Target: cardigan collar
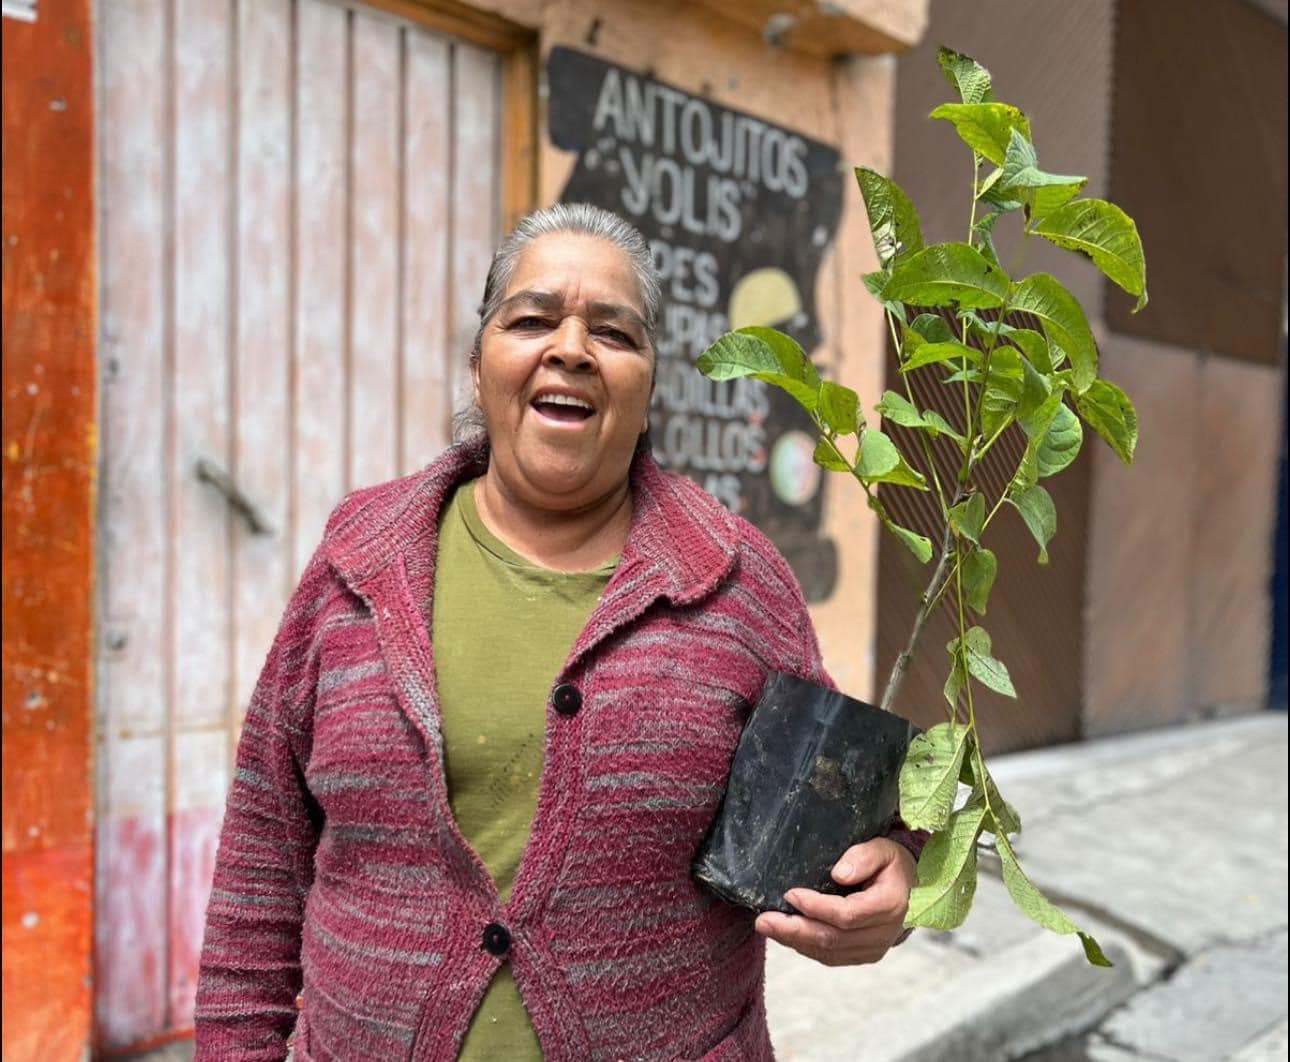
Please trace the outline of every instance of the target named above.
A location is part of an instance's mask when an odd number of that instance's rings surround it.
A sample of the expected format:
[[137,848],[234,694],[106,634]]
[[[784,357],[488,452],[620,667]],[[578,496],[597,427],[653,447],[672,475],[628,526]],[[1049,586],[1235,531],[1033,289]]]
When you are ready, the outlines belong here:
[[[630,471],[634,513],[617,576],[648,581],[658,593],[680,606],[697,601],[717,587],[734,566],[739,535],[736,517],[689,479],[660,470],[648,453],[637,454]],[[323,548],[335,570],[356,590],[410,550],[436,548],[438,517],[455,487],[484,473],[488,462],[488,443],[483,437],[453,445],[424,470],[388,484],[358,492],[341,505],[325,536]]]

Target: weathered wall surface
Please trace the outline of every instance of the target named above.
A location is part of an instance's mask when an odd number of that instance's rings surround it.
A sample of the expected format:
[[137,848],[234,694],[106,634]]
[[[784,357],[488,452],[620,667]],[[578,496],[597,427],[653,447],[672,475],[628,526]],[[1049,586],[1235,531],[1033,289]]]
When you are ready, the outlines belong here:
[[93,504],[96,443],[94,354],[96,253],[94,215],[92,37],[89,0],[48,0],[34,24],[3,18],[3,568],[3,1056],[14,1061],[81,1058],[90,1030],[90,958],[92,911],[92,664]]
[[1111,335],[1103,343],[1104,374],[1120,383],[1134,398],[1140,421],[1140,441],[1133,468],[1127,469],[1109,452],[1095,451],[1086,614],[1085,723],[1089,737],[1214,715],[1256,710],[1264,707],[1270,628],[1269,589],[1283,370],[1199,354],[1143,340]]
[[[1127,387],[1140,416],[1139,458],[1129,471],[1099,448],[1095,460],[1086,622],[1086,733],[1096,735],[1263,707],[1267,694],[1277,466],[1285,379],[1286,10],[1234,0],[1161,6],[1142,0],[1121,0],[1117,5],[1109,192],[1139,223],[1147,257],[1152,304],[1130,317],[1130,302],[1109,287],[1105,309],[1104,374]],[[1213,204],[1224,199],[1232,172],[1257,172],[1259,178],[1235,205],[1230,224],[1207,224]]]
[[[628,2],[606,5],[588,2],[552,4],[545,9],[541,37],[545,74],[555,48],[557,61],[567,61],[569,50],[594,63],[608,63],[710,105],[714,114],[726,110],[754,117],[783,132],[832,148],[837,156],[842,202],[837,220],[829,225],[822,259],[813,278],[795,277],[799,291],[814,283],[814,306],[805,306],[807,347],[823,371],[858,391],[869,406],[881,395],[882,316],[858,284],[860,273],[876,268],[862,205],[850,171],[858,164],[884,169],[890,162],[890,113],[894,70],[889,58],[854,58],[838,61],[769,46],[759,31],[700,6]],[[798,522],[808,531],[782,541],[804,580],[827,662],[841,686],[860,696],[872,696],[876,525],[851,482],[824,479],[812,490],[810,454],[794,490],[819,505],[818,523]],[[559,199],[582,178],[586,159],[555,144],[548,119],[556,107],[549,81],[543,78],[540,118],[539,203]],[[785,509],[782,493],[759,508],[755,492],[768,473],[742,467],[745,492],[731,491],[736,506],[755,521],[770,522]],[[647,229],[671,208],[671,185],[656,187],[654,195],[634,197],[629,192],[614,206]],[[747,242],[729,253],[733,281],[754,271],[758,264]],[[772,406],[764,424],[766,448],[760,463],[775,460],[777,410]],[[701,248],[709,233],[686,234],[684,219],[674,226],[674,243]],[[766,319],[731,321],[729,304],[720,306],[728,323],[790,324],[768,312]],[[669,428],[669,411],[655,404],[655,436]],[[816,235],[809,227],[796,230],[804,245]],[[643,147],[638,143],[629,165],[639,165]],[[820,557],[832,557],[830,570],[822,574]]]

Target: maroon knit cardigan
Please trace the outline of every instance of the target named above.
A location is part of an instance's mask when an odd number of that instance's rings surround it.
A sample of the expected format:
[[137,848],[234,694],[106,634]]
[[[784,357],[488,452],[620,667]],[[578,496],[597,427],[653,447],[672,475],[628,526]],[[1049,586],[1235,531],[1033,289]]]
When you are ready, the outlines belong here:
[[282,1060],[294,1025],[296,1060],[453,1059],[494,972],[507,961],[547,1059],[771,1059],[763,996],[764,945],[748,912],[715,900],[691,881],[690,862],[718,807],[741,726],[771,668],[829,683],[800,589],[788,566],[764,535],[682,477],[662,472],[643,454],[632,467],[633,519],[621,562],[552,687],[567,687],[547,705],[545,763],[531,835],[506,904],[449,813],[428,617],[432,604],[438,517],[454,487],[483,471],[487,452],[479,444],[456,446],[419,474],[353,494],[340,505],[284,616],[246,715],[214,873],[196,1001],[196,1059]]

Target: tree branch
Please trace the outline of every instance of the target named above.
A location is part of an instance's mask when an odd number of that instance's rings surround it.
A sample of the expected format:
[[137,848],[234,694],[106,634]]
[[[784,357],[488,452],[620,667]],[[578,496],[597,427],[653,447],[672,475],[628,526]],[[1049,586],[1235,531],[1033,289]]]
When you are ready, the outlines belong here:
[[[900,687],[908,670],[924,627],[937,602],[939,592],[949,572],[949,559],[953,552],[953,540],[951,528],[947,520],[944,530],[938,564],[926,589],[920,599],[921,603],[907,645],[896,658],[878,706],[884,711],[891,711]],[[961,500],[964,492],[960,488],[951,504],[951,508]]]

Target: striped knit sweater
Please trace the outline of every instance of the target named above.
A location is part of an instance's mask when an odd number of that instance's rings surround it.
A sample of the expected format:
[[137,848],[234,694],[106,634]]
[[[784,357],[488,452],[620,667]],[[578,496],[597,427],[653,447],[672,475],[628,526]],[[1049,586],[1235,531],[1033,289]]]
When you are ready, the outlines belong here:
[[283,619],[246,716],[215,869],[197,992],[196,1059],[282,1060],[294,1025],[296,1060],[452,1059],[493,972],[508,961],[548,1059],[770,1059],[763,998],[764,947],[749,913],[715,900],[692,882],[689,864],[717,809],[742,723],[771,668],[829,682],[796,578],[766,537],[683,478],[662,472],[644,455],[632,467],[633,521],[620,565],[563,667],[547,710],[545,766],[531,835],[507,905],[454,824],[446,795],[432,646],[428,637],[439,513],[456,484],[483,472],[487,452],[481,445],[460,445],[417,475],[353,494],[338,507]]

